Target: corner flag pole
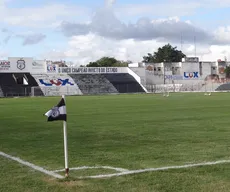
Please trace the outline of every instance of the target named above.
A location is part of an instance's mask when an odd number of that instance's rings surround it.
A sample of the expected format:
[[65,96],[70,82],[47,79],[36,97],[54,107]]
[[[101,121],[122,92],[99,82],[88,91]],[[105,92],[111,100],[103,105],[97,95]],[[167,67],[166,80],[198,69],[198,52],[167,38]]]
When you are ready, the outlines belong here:
[[[69,174],[68,159],[68,153],[67,138],[67,122],[65,121],[63,121],[63,126],[64,140],[64,149],[65,163],[65,175],[67,178]],[[63,95],[62,96],[62,97],[65,101],[65,96]]]

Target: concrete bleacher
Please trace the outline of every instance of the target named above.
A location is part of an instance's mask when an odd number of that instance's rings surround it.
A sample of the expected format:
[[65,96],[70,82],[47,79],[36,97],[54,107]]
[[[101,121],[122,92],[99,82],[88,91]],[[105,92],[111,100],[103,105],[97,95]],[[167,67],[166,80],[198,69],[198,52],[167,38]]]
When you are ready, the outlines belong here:
[[[95,94],[99,94],[120,93],[128,93],[145,92],[142,86],[137,81],[133,76],[128,73],[120,73],[114,74],[110,73],[106,74],[75,74],[73,73],[69,74],[63,73],[58,74],[32,74],[34,78],[39,85],[45,96],[58,95],[64,94],[69,95]],[[46,82],[50,82],[50,80],[69,79],[73,85],[69,86],[54,86],[56,85],[48,86],[42,85],[40,81],[42,78]]]
[[203,87],[199,90],[202,92],[207,92],[216,91],[217,88],[223,84],[219,83],[214,83],[210,82],[206,82],[201,86]]
[[[82,93],[76,82],[75,84],[74,80],[67,74],[47,74],[43,73],[45,74],[32,74],[33,77],[39,86],[44,96],[59,96],[64,94],[67,95],[82,95]],[[55,82],[56,83],[60,82],[59,79],[64,80],[69,80],[67,81],[69,82],[64,85],[56,85],[51,83],[51,82]],[[36,93],[33,94],[36,96]],[[45,84],[41,83],[44,82]]]
[[222,84],[215,89],[215,91],[230,91],[230,83],[224,83],[226,84]]
[[110,81],[102,74],[69,74],[70,77],[75,81],[82,92],[84,94],[99,94],[114,93],[118,93],[117,89],[116,89]]
[[113,85],[118,91],[120,93],[136,93],[145,92],[145,91],[141,85],[137,82],[135,78],[128,73],[119,73],[117,74],[104,74],[104,75]]
[[0,73],[0,97],[3,96],[52,96],[68,95],[97,94],[106,94],[129,93],[143,93],[147,91],[141,82],[141,78],[133,71],[126,67],[122,67],[118,68],[114,67],[108,68],[104,67],[98,68],[73,68],[63,67],[56,71],[52,72],[45,71],[31,73],[27,72],[21,73],[22,72],[12,73],[7,72],[5,73]]
[[[32,81],[31,80],[31,76],[28,72],[27,74],[23,73],[1,73],[0,76],[0,85],[2,93],[5,96],[29,96],[31,93],[31,87],[36,86],[38,86],[38,84]],[[27,83],[28,84],[24,84],[24,79],[26,79]],[[29,78],[30,80],[28,80]]]

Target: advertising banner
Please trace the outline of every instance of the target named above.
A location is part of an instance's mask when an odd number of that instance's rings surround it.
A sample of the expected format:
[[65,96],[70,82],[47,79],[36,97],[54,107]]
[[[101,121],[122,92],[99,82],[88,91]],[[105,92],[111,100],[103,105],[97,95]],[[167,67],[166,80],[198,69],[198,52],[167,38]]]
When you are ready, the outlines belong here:
[[199,79],[199,72],[184,72],[184,79],[189,80],[195,79]]
[[186,63],[182,63],[182,67],[181,70],[183,77],[184,80],[196,80],[200,79],[200,68],[199,63],[192,63],[188,62]]
[[8,72],[30,72],[33,60],[33,58],[27,57],[9,57],[8,60],[10,63],[10,68]]
[[43,60],[33,60],[32,65],[28,67],[32,68],[31,69],[31,72],[34,73],[45,73],[46,71],[46,62]]
[[9,72],[11,67],[10,62],[6,60],[0,60],[0,72]]
[[8,60],[0,60],[0,72],[3,73],[44,73],[46,72],[46,68],[45,61],[41,60],[33,60],[33,58],[31,57],[9,57]]
[[58,73],[59,69],[58,71],[59,68],[58,65],[53,64],[49,64],[47,65],[46,63],[46,72],[49,73]]
[[183,76],[181,75],[165,75],[165,79],[174,80],[183,80]]
[[127,67],[82,67],[76,68],[64,67],[60,67],[58,71],[60,72],[58,73],[65,73],[82,74],[92,74],[109,73],[127,73]]

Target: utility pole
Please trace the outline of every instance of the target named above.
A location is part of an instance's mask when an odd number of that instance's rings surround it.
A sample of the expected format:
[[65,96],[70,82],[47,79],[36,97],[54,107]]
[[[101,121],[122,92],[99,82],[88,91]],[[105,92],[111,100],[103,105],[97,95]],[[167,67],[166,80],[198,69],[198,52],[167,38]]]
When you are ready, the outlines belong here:
[[196,56],[196,36],[194,36],[194,46],[195,58]]
[[164,85],[166,83],[165,72],[166,71],[165,68],[165,59],[163,63],[164,75]]

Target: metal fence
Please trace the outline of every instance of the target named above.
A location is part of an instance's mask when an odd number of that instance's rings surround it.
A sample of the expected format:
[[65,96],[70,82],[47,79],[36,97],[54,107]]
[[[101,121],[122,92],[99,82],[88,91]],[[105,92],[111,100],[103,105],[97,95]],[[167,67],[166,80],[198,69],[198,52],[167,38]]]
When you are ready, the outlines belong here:
[[27,96],[31,96],[31,88],[29,87],[19,87],[15,88],[9,87],[0,87],[0,97],[12,97]]
[[230,83],[223,83],[205,82],[201,82],[203,83],[198,83],[194,84],[190,83],[191,84],[162,84],[146,85],[146,90],[147,88],[148,92],[153,93],[172,92],[223,92],[230,91]]
[[116,86],[92,85],[88,85],[70,86],[53,86],[47,87],[43,86],[39,87],[40,86],[32,87],[27,86],[21,87],[0,87],[0,97],[6,97],[37,96],[59,96],[64,94],[65,95],[95,95],[108,94],[129,93],[137,93],[144,92],[140,85],[136,84],[128,83],[130,84],[116,84]]
[[[68,95],[91,95],[127,93],[143,93],[143,89],[135,84],[117,84],[116,88],[112,87],[107,87],[99,85],[87,85],[76,87],[67,86],[63,87],[59,87],[55,86],[51,87],[30,87],[26,86],[22,87],[0,87],[0,97],[8,97],[31,96],[58,96],[63,94]],[[149,84],[144,86],[150,94],[151,93],[174,92],[214,92],[218,91],[219,92],[223,92],[230,91],[230,82],[225,83],[221,83],[205,82],[207,83],[185,84]]]

